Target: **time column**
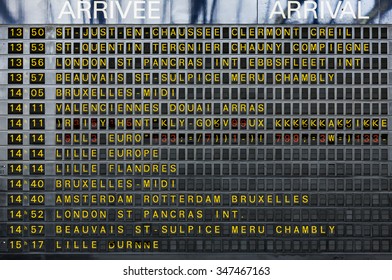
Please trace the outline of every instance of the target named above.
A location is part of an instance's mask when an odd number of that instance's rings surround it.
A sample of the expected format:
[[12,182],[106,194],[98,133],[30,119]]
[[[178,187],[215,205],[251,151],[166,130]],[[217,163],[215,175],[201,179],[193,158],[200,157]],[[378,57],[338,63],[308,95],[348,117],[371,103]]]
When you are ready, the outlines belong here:
[[0,250],[10,252],[23,252],[25,247],[24,233],[25,229],[28,225],[25,218],[24,181],[24,127],[24,69],[24,28],[20,27],[11,27],[6,30],[1,30],[6,40],[2,41],[2,54],[7,54],[3,60],[2,66],[8,68],[2,69],[3,73],[1,82],[2,106],[1,110],[4,115],[0,123],[4,136],[0,138],[1,144],[4,148],[0,154],[1,159],[6,161],[1,172],[7,178],[1,180],[1,190],[6,191],[2,198],[1,204],[2,208],[2,221],[8,222],[2,225],[2,235],[7,239],[1,240],[2,246]]
[[47,198],[45,193],[46,187],[46,166],[45,161],[46,157],[45,140],[46,118],[45,120],[46,108],[46,86],[46,76],[45,72],[46,66],[46,27],[31,27],[29,30],[29,44],[28,42],[29,56],[27,63],[29,65],[28,78],[28,87],[25,96],[28,99],[24,106],[28,113],[28,123],[29,127],[28,134],[28,142],[29,148],[25,152],[28,156],[28,160],[29,164],[24,166],[30,177],[23,183],[27,184],[28,196],[26,197],[29,210],[27,213],[30,225],[27,232],[29,236],[28,247],[29,252],[45,252],[47,248],[45,237],[46,228],[45,223],[47,214],[45,208]]
[[[6,197],[3,196],[2,204],[3,208],[3,218],[6,217],[6,235],[5,242],[7,246],[1,250],[14,253],[21,252],[36,252],[45,251],[45,241],[44,237],[45,229],[45,147],[45,95],[45,28],[8,27],[8,39],[2,46],[7,45],[7,77],[6,86],[2,86],[2,93],[6,92],[7,102],[2,102],[6,109],[6,161],[4,173],[6,180],[0,181],[6,184]],[[4,223],[2,227],[4,234]],[[4,137],[0,141],[4,141]]]

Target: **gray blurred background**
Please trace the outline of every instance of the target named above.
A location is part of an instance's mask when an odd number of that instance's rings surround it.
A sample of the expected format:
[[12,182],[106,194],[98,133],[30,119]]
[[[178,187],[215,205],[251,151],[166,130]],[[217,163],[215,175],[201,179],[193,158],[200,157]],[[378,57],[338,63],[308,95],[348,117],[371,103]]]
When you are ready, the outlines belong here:
[[[311,15],[307,20],[299,19],[295,17],[289,20],[277,17],[269,19],[274,3],[279,0],[161,0],[160,6],[161,16],[159,20],[143,19],[135,20],[131,14],[128,18],[123,19],[116,14],[114,18],[104,19],[101,13],[96,20],[92,20],[84,18],[75,20],[68,16],[58,19],[58,16],[64,4],[65,0],[0,0],[0,24],[132,24],[157,24],[161,23],[186,24],[192,23],[205,24],[256,24],[254,23],[265,24],[297,23],[304,24],[388,24],[392,22],[392,0],[362,0],[362,13],[370,17],[370,20],[358,20],[346,17],[346,18],[333,20],[327,16],[323,19],[314,19]],[[343,4],[350,1],[352,5],[356,10],[358,0],[343,0]],[[330,0],[331,6],[335,8],[339,0]],[[287,7],[287,0],[280,0],[284,9]],[[70,0],[74,8],[79,0]],[[124,5],[130,0],[118,0]],[[305,0],[299,0],[301,4]],[[93,2],[97,0],[87,0]]]

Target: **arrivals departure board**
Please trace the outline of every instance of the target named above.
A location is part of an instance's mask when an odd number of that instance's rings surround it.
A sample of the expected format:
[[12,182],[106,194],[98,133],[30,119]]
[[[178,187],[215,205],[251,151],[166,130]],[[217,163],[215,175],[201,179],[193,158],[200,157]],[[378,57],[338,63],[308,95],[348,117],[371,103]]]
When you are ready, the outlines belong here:
[[[4,2],[0,32],[0,258],[124,258],[174,257],[197,258],[324,258],[392,258],[392,144],[391,5],[389,1],[181,1],[152,1],[15,1]],[[41,11],[31,6],[33,2],[44,7]]]

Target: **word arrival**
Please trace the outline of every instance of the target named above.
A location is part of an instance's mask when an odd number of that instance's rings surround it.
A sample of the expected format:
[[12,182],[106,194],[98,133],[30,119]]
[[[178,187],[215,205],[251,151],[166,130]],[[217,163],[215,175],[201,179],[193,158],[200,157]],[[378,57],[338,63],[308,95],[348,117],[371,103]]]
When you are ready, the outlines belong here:
[[316,19],[318,18],[322,19],[327,18],[337,19],[335,18],[341,19],[345,17],[351,17],[355,19],[369,19],[369,17],[362,15],[362,1],[357,1],[357,6],[353,5],[351,1],[339,1],[336,5],[330,2],[331,1],[321,0],[317,1],[313,0],[306,0],[301,6],[301,2],[297,1],[288,1],[286,10],[282,5],[282,2],[278,1],[274,4],[272,11],[269,17],[270,19],[276,16],[280,16],[284,19],[290,19],[294,15],[299,19],[306,19],[310,16]]

